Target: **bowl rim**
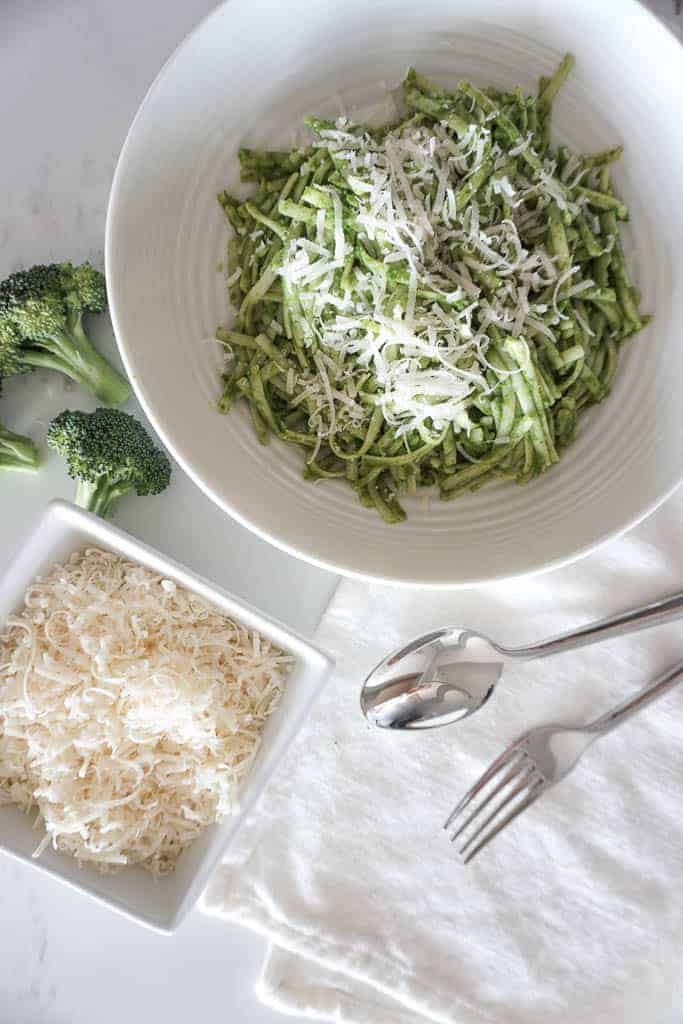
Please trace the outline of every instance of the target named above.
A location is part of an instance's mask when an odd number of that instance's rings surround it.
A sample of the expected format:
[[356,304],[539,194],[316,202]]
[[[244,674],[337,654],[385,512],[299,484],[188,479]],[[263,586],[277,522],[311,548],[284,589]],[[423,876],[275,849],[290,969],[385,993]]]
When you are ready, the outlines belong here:
[[[145,387],[134,371],[132,354],[120,325],[115,301],[117,273],[114,240],[114,225],[121,200],[122,183],[129,150],[137,127],[163,78],[195,36],[210,20],[222,17],[227,7],[245,3],[249,0],[223,0],[192,27],[168,57],[151,83],[128,129],[118,157],[110,189],[105,228],[105,272],[110,315],[119,353],[138,400],[151,424],[176,461],[195,484],[220,508],[248,530],[274,547],[321,569],[350,578],[367,582],[424,591],[437,590],[467,590],[480,586],[535,577],[562,568],[586,557],[608,541],[615,540],[629,532],[647,519],[677,491],[683,481],[683,466],[676,481],[657,495],[644,509],[616,528],[605,531],[588,544],[580,545],[565,555],[539,563],[519,572],[486,575],[462,581],[430,581],[408,574],[393,574],[389,576],[359,569],[342,558],[328,559],[313,554],[258,525],[242,513],[227,497],[220,495],[208,481],[192,467],[190,460],[182,454],[173,439],[173,430],[167,427],[148,398]],[[626,0],[639,17],[647,17],[667,37],[683,48],[683,40],[641,0]]]
[[[255,787],[240,801],[237,813],[220,821],[228,830],[213,852],[207,852],[178,895],[176,905],[165,915],[118,900],[114,896],[92,889],[85,874],[81,879],[68,877],[55,865],[32,859],[11,846],[0,835],[0,852],[31,866],[72,889],[139,924],[163,934],[173,934],[188,914],[198,903],[205,887],[230,843],[280,766],[284,756],[298,736],[303,724],[330,678],[335,665],[333,658],[290,627],[152,546],[108,522],[63,499],[52,499],[30,526],[0,580],[0,594],[29,586],[24,567],[32,547],[45,537],[46,527],[51,528],[51,536],[42,544],[49,551],[54,551],[65,534],[72,529],[82,536],[83,544],[101,544],[123,557],[165,573],[228,615],[269,637],[279,646],[295,657],[298,667],[314,675],[308,694],[291,713],[290,735],[274,741],[275,750],[265,771]],[[4,624],[4,616],[0,616],[0,631]]]

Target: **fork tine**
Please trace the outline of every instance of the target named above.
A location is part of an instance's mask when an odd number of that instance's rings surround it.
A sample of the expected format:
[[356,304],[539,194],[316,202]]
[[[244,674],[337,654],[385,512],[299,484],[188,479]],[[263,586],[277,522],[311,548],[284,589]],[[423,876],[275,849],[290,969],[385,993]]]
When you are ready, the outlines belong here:
[[536,773],[533,765],[531,765],[523,776],[521,780],[514,788],[504,795],[503,799],[497,803],[494,808],[466,841],[459,851],[462,854],[474,843],[491,822],[495,820],[501,811],[511,803],[516,796],[529,789],[530,785],[534,778]]
[[519,775],[527,763],[526,756],[522,750],[520,758],[513,760],[511,768],[488,794],[485,799],[476,805],[476,806],[460,825],[451,837],[451,843],[465,830],[475,817],[479,815],[484,809],[499,792],[515,778]]
[[488,834],[483,837],[464,859],[465,866],[494,839],[496,835],[508,825],[520,814],[540,797],[545,788],[543,780],[539,778],[531,787],[526,797],[516,805],[512,809]]
[[443,826],[444,829],[448,829],[453,821],[471,801],[496,774],[505,767],[518,752],[520,748],[517,742],[504,751],[489,767],[472,787],[465,794],[451,812]]

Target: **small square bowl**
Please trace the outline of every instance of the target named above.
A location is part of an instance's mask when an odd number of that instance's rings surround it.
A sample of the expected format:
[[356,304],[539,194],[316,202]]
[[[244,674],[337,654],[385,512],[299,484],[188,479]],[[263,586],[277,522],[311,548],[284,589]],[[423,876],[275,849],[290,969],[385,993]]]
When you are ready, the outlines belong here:
[[164,575],[204,598],[220,611],[264,635],[295,659],[280,704],[267,722],[258,754],[240,795],[240,812],[206,829],[183,854],[173,873],[157,880],[141,867],[131,867],[107,876],[88,865],[79,866],[74,859],[48,848],[36,860],[31,857],[41,838],[27,815],[14,806],[0,806],[0,849],[28,863],[135,920],[166,933],[173,932],[196,903],[211,874],[291,744],[330,673],[334,663],[327,656],[284,626],[126,533],[67,502],[56,500],[47,506],[38,523],[0,581],[0,630],[9,615],[20,610],[26,589],[35,578],[86,545],[107,549]]

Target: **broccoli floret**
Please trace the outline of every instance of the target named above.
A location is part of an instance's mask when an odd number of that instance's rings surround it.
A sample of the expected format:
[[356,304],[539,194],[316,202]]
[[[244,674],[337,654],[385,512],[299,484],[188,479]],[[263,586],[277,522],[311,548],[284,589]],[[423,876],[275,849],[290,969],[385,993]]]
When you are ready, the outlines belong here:
[[[0,423],[0,470],[10,469],[35,472],[39,467],[40,461],[40,454],[35,444],[30,438],[16,434],[9,430]],[[0,394],[2,390],[2,381],[0,377]]]
[[85,312],[100,313],[106,309],[106,289],[103,275],[87,263],[75,267],[68,263],[49,265],[37,265],[28,270],[17,272],[0,283],[0,377],[30,371],[37,367],[45,367],[61,372],[79,383],[106,404],[118,405],[130,396],[130,385],[95,349],[85,332],[82,321]]
[[7,469],[20,470],[34,472],[40,467],[40,454],[34,442],[29,438],[12,432],[0,424],[0,471]]
[[143,425],[134,417],[119,410],[100,408],[92,413],[69,410],[63,412],[52,421],[47,434],[47,444],[66,460],[69,475],[78,481],[75,500],[78,505],[102,517],[107,517],[116,501],[127,493],[134,492],[141,496],[160,493],[169,485],[172,467],[166,454],[155,445]]

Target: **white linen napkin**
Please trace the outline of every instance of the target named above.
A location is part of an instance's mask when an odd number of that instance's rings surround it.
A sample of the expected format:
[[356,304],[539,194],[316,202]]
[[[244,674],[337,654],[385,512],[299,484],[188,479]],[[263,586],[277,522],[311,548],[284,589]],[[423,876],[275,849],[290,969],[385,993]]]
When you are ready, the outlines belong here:
[[422,1020],[452,1024],[595,1024],[603,1021],[638,1024],[657,1022],[683,997],[679,966],[683,916],[683,813],[683,686],[592,747],[573,774],[528,811],[465,869],[440,826],[457,799],[516,735],[533,725],[551,721],[583,722],[602,713],[683,656],[681,626],[673,625],[538,662],[509,667],[492,702],[474,718],[429,733],[386,733],[367,726],[358,708],[359,685],[369,668],[392,647],[423,631],[445,624],[469,625],[511,644],[532,641],[682,588],[681,491],[644,525],[571,567],[543,576],[459,592],[415,592],[344,580],[326,613],[315,640],[337,657],[337,671],[294,748],[206,893],[204,907],[264,933],[273,942],[258,989],[261,999],[286,1012],[357,1024],[416,1024]]

